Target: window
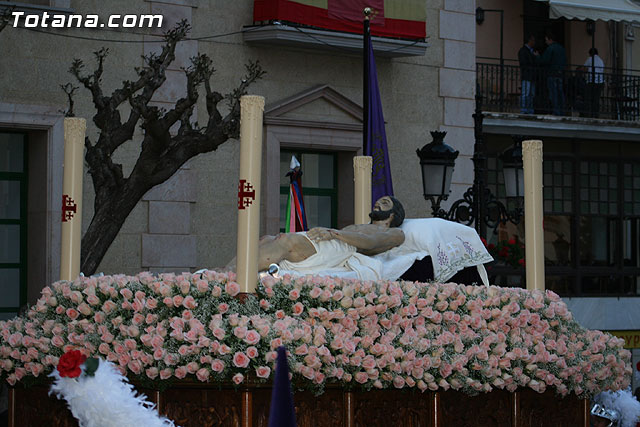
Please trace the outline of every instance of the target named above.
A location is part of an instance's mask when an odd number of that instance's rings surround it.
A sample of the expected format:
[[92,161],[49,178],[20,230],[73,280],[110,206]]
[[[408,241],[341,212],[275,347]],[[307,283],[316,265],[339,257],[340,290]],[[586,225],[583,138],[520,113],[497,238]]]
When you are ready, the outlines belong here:
[[26,134],[16,133],[0,132],[0,278],[0,319],[5,319],[13,317],[18,313],[19,307],[26,303],[27,255],[27,151],[27,141]]
[[[566,296],[640,295],[640,157],[637,147],[630,147],[628,143],[604,142],[578,142],[568,145],[565,139],[562,150],[554,150],[553,140],[548,145],[546,140],[543,166],[544,246],[546,282],[547,288]],[[495,154],[488,157],[487,183],[492,192],[504,200],[504,184],[502,180],[501,165]],[[512,285],[513,277],[520,277],[524,283],[524,274],[522,270],[494,265],[491,272],[497,285]],[[507,225],[498,227],[496,235],[488,234],[489,242],[515,237],[524,242],[524,226]]]
[[337,154],[329,152],[295,151],[282,149],[280,153],[280,231],[284,232],[285,228],[286,211],[290,182],[287,176],[292,155],[296,157],[301,164],[302,176],[302,188],[308,226],[310,228],[318,226],[336,228],[337,224]]

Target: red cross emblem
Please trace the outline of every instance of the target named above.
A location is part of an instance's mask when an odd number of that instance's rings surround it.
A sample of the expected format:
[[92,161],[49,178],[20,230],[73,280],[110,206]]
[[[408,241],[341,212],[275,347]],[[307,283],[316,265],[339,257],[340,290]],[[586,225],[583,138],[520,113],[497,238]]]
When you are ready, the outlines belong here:
[[77,209],[77,205],[75,204],[74,200],[67,195],[63,195],[62,206],[62,222],[67,222],[71,220],[75,214]]
[[255,200],[255,190],[252,185],[242,178],[239,182],[238,193],[238,209],[244,209],[250,205],[251,205],[253,200]]

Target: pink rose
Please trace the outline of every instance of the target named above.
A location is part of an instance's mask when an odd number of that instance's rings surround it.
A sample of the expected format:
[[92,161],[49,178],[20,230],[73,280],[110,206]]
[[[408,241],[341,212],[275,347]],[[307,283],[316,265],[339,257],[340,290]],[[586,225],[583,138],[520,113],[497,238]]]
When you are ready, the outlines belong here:
[[225,303],[222,303],[218,305],[218,310],[220,313],[221,314],[225,314],[229,309],[229,305]]
[[100,303],[100,299],[97,296],[93,295],[89,295],[87,298],[87,300],[88,304],[94,306],[99,304]]
[[217,327],[212,330],[213,335],[219,340],[223,340],[225,336],[225,331],[221,328]]
[[244,368],[248,366],[250,361],[249,357],[242,352],[236,352],[234,355],[233,360],[233,365],[239,368]]
[[259,342],[260,340],[260,334],[254,330],[249,330],[246,334],[244,338],[245,342],[251,345],[253,345]]
[[186,365],[187,370],[189,374],[194,374],[199,370],[200,366],[195,362],[191,362]]
[[211,364],[211,367],[213,371],[219,373],[223,371],[224,369],[224,362],[218,359],[214,359]]
[[366,372],[358,372],[357,374],[356,372],[355,379],[357,383],[363,384],[368,381],[368,376]]
[[258,351],[256,347],[252,346],[251,346],[246,349],[246,353],[249,358],[253,359],[257,357],[258,355]]
[[172,298],[173,303],[175,307],[180,307],[182,304],[184,300],[184,299],[181,295],[177,295]]
[[94,322],[98,324],[104,323],[105,319],[105,313],[103,312],[96,312],[94,315]]
[[102,311],[103,311],[108,314],[112,312],[113,310],[117,308],[117,306],[113,301],[109,300],[102,305]]
[[200,381],[205,382],[208,380],[210,373],[206,368],[201,368],[196,372],[196,376]]
[[263,366],[259,366],[261,367],[256,368],[256,376],[260,378],[269,378],[271,370],[269,367]]
[[322,293],[322,291],[320,288],[316,287],[315,287],[309,292],[309,296],[314,299],[319,297]]
[[21,332],[16,332],[9,337],[8,341],[11,347],[15,347],[21,345],[23,340],[23,336]]
[[294,304],[292,308],[292,314],[298,316],[302,314],[304,310],[304,305],[303,307],[302,303],[298,302],[299,303]]
[[142,365],[140,361],[136,360],[133,360],[128,363],[128,368],[133,372],[136,374],[140,374],[142,370]]
[[161,348],[157,348],[159,349],[154,350],[153,356],[154,360],[161,360],[164,358],[165,354],[165,350]]
[[234,329],[234,334],[237,338],[241,339],[245,337],[247,333],[247,328],[243,326],[241,328],[240,326],[235,328]]
[[232,296],[236,296],[240,291],[240,287],[238,283],[234,282],[227,282],[225,286],[225,290],[228,294]]
[[203,280],[198,280],[196,283],[196,287],[199,292],[204,293],[208,292],[209,288],[209,286],[207,282]]
[[218,287],[217,285],[213,287],[211,293],[213,297],[217,297],[216,298],[221,296],[222,290],[219,286]]
[[190,295],[186,297],[183,302],[183,306],[188,309],[193,309],[197,307],[198,305],[194,298]]
[[162,379],[162,380],[170,378],[173,373],[173,370],[170,368],[166,368],[162,370],[161,370],[159,374],[160,374],[160,379]]
[[293,301],[297,300],[300,296],[300,292],[298,289],[294,289],[289,292],[289,299],[293,300]]
[[169,353],[167,353],[164,358],[164,363],[167,365],[175,365],[178,361],[179,360],[177,356],[173,354]]
[[108,354],[110,350],[109,345],[105,343],[101,343],[98,348],[98,350],[101,354],[106,355]]
[[395,376],[393,379],[393,383],[394,387],[399,388],[399,389],[404,387],[405,383],[405,381],[403,377],[399,376]]
[[79,316],[79,312],[76,310],[72,308],[68,308],[66,311],[66,315],[72,320],[74,320],[78,318]]
[[232,381],[237,385],[241,384],[243,382],[244,378],[244,377],[241,373],[237,373],[232,377]]
[[179,281],[178,286],[179,287],[181,292],[183,295],[187,295],[189,293],[190,287],[190,283],[184,279]]
[[133,295],[133,294],[130,289],[125,288],[120,290],[120,294],[127,300],[132,299]]
[[133,324],[137,325],[141,325],[144,321],[144,317],[143,315],[139,313],[135,313],[133,316],[132,321]]
[[179,366],[175,371],[175,376],[180,379],[182,379],[186,377],[187,373],[187,368],[184,366]]
[[147,369],[146,368],[145,374],[146,372],[147,377],[151,379],[155,379],[158,375],[159,373],[158,368],[154,367],[152,367]]

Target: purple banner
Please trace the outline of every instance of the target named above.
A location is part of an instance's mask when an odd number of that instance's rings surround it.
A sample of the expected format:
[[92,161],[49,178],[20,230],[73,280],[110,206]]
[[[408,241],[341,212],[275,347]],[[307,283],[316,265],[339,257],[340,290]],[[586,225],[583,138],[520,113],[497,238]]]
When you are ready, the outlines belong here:
[[367,92],[368,104],[368,110],[363,113],[367,115],[368,131],[364,149],[364,154],[372,157],[373,161],[372,174],[372,205],[380,198],[387,195],[393,196],[393,191],[386,136],[384,119],[380,96],[379,92],[375,60],[372,45],[370,41],[370,35],[366,34],[369,39],[368,63],[369,75]]

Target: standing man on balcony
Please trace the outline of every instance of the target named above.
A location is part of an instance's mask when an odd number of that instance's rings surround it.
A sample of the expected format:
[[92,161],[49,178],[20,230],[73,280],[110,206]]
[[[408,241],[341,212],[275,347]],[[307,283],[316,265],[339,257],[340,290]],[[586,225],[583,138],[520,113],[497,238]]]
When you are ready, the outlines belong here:
[[546,67],[547,81],[549,96],[552,108],[552,114],[557,115],[564,115],[564,109],[563,74],[566,64],[566,55],[564,47],[556,41],[556,37],[553,33],[549,32],[545,36],[545,42],[547,47],[542,55],[537,57],[537,62]]
[[536,60],[534,50],[535,42],[535,38],[533,34],[528,34],[528,36],[523,47],[519,50],[518,54],[521,76],[521,114],[533,114],[534,112],[533,104],[535,93],[535,70]]
[[587,77],[587,90],[585,95],[588,111],[587,116],[597,118],[599,115],[599,102],[604,83],[604,61],[599,57],[597,48],[591,48],[589,51],[589,57],[585,62],[583,67]]

